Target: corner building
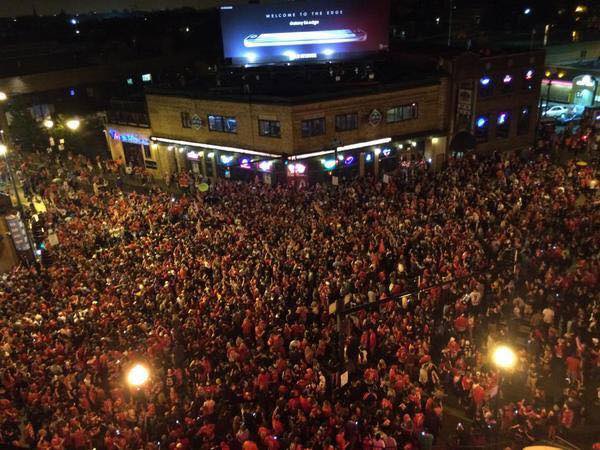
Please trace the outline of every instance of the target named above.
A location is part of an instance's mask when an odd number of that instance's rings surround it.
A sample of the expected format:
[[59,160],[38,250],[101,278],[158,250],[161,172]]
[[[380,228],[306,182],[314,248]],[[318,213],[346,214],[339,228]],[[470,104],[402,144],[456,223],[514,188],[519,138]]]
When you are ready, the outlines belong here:
[[222,93],[196,90],[151,89],[145,94],[151,131],[152,152],[156,152],[162,174],[187,170],[204,177],[250,178],[258,175],[269,181],[292,176],[300,179],[323,180],[335,173],[340,176],[376,174],[387,168],[392,169],[403,161],[427,160],[434,165],[442,165],[445,153],[446,143],[445,103],[447,84],[446,77],[430,76],[392,83],[372,83],[362,86],[329,86],[326,91],[311,86],[292,88],[287,95]]

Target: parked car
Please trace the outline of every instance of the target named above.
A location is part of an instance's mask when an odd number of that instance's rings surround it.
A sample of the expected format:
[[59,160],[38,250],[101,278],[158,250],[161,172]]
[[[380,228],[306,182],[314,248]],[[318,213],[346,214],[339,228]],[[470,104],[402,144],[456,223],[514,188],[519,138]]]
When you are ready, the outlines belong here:
[[555,105],[546,110],[544,111],[543,111],[542,115],[547,117],[554,118],[558,118],[565,114],[570,113],[570,109],[568,106],[560,105]]

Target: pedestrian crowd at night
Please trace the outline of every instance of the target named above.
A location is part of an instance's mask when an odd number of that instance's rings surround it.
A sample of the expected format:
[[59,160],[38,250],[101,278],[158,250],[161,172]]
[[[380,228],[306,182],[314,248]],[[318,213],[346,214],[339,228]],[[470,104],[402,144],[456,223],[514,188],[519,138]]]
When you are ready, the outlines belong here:
[[[0,277],[0,446],[46,449],[223,449],[240,450],[425,449],[435,445],[485,445],[497,441],[567,438],[591,421],[590,409],[598,406],[600,371],[600,245],[598,196],[591,180],[598,176],[596,165],[556,165],[543,155],[530,161],[498,156],[448,160],[447,168],[436,173],[424,166],[410,181],[390,174],[387,184],[371,178],[344,181],[338,186],[319,184],[300,187],[217,180],[208,192],[173,196],[155,189],[145,193],[126,192],[100,183],[97,177],[104,164],[79,164],[58,175],[54,169],[19,167],[29,193],[42,197],[48,211],[42,216],[46,230],[57,234],[58,244],[48,249],[52,262],[47,268],[21,266]],[[517,349],[517,366],[511,371],[500,371],[488,355],[501,342]],[[126,372],[135,362],[148,366],[151,377],[139,390],[126,384]],[[465,417],[458,426],[447,429],[448,405]],[[342,349],[334,304],[347,310],[363,304],[341,319]]]

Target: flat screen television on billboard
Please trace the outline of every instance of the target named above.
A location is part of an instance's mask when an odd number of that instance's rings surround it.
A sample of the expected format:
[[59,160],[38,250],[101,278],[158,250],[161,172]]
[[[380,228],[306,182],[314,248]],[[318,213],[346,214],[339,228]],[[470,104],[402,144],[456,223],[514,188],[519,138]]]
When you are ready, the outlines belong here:
[[310,1],[267,4],[252,4],[221,7],[221,19],[224,53],[225,58],[231,59],[234,64],[262,64],[307,61],[323,61],[348,59],[388,49],[389,0],[308,0]]

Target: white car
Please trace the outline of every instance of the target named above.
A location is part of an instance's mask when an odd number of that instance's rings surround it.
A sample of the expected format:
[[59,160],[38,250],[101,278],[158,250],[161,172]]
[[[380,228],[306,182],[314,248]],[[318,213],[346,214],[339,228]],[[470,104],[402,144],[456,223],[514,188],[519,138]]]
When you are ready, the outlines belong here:
[[560,105],[556,105],[551,107],[545,111],[543,113],[544,116],[552,118],[558,118],[570,112],[570,108],[566,106]]

